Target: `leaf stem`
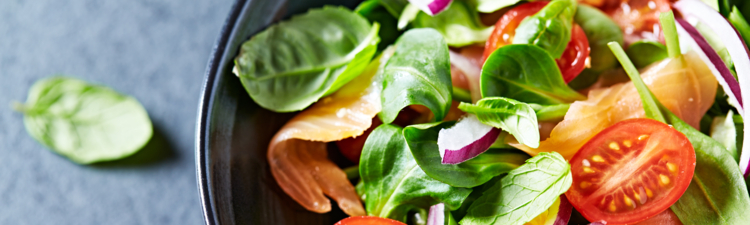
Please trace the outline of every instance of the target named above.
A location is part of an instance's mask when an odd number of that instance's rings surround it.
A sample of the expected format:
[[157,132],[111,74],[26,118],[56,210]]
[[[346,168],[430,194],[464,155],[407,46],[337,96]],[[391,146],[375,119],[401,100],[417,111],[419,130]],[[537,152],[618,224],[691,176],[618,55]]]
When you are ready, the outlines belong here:
[[660,13],[660,20],[665,40],[667,46],[668,54],[670,58],[677,58],[682,56],[680,48],[679,39],[676,28],[674,15],[672,11]]
[[655,100],[655,96],[650,91],[641,78],[638,71],[625,52],[620,45],[616,42],[609,42],[608,45],[622,66],[629,77],[632,81],[640,96],[643,103],[643,107],[645,111],[647,117],[661,122],[666,124],[666,121],[660,110],[659,106]]

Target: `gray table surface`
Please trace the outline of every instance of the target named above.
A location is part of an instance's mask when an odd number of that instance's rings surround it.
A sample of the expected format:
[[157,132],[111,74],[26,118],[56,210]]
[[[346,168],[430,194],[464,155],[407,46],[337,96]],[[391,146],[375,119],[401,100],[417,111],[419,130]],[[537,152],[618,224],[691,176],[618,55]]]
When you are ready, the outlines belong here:
[[[234,0],[127,0],[111,1],[89,0],[0,0],[0,224],[203,224],[197,188],[194,161],[194,143],[195,121],[205,67],[212,48]],[[46,149],[27,134],[22,123],[22,115],[13,111],[9,106],[12,101],[25,101],[28,89],[36,80],[56,74],[63,74],[106,85],[137,98],[147,109],[155,127],[155,137],[146,148],[132,157],[115,162],[92,165],[78,165]]]

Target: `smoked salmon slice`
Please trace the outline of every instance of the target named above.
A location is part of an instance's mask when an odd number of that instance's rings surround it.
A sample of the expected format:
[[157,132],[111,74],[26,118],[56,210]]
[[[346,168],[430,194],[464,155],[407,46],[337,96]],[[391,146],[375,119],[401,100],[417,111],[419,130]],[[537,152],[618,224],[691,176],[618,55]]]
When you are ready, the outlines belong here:
[[[569,159],[590,139],[602,130],[622,120],[633,118],[645,118],[641,100],[632,82],[626,82],[606,88],[594,89],[589,92],[587,100],[574,102],[562,121],[554,127],[548,139],[541,142],[539,147],[534,149],[511,140],[509,144],[522,150],[533,156],[541,152],[557,152]],[[680,59],[668,59],[655,63],[644,69],[641,75],[645,83],[660,102],[676,115],[695,128],[699,128],[700,120],[714,102],[717,85],[717,81],[703,61],[694,52],[690,52]]]
[[376,79],[376,74],[381,63],[380,58],[376,58],[361,75],[330,96],[324,97],[312,106],[295,116],[277,132],[269,144],[267,156],[273,175],[280,187],[290,196],[305,208],[313,212],[322,213],[331,211],[331,202],[325,195],[334,199],[345,213],[351,216],[365,215],[365,211],[358,195],[342,170],[327,158],[326,143],[360,135],[372,125],[372,119],[381,110],[380,97],[381,85]]

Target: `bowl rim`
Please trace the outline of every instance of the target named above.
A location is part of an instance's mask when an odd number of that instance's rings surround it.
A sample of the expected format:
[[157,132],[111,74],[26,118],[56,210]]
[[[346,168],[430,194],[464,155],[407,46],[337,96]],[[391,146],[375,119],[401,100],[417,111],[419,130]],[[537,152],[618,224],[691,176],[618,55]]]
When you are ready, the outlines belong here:
[[220,34],[213,47],[205,72],[201,94],[198,106],[198,110],[195,135],[195,163],[197,184],[201,202],[202,212],[205,224],[212,225],[220,223],[216,219],[216,210],[212,194],[211,182],[209,178],[207,158],[207,139],[208,119],[211,114],[212,99],[215,89],[215,81],[221,72],[222,62],[227,51],[228,44],[235,32],[240,18],[245,8],[253,0],[236,0],[229,11],[230,12],[221,29]]

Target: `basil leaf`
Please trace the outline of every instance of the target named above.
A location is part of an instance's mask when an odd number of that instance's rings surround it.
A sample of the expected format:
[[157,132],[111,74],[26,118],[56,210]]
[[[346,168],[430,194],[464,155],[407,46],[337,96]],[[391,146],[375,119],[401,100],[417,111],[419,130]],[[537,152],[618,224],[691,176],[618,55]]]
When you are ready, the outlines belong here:
[[474,158],[459,164],[442,164],[442,159],[439,154],[439,149],[437,144],[438,134],[441,129],[450,127],[455,123],[451,122],[445,122],[443,123],[437,123],[413,125],[404,128],[403,134],[408,145],[417,163],[427,175],[435,179],[455,187],[474,187],[482,184],[488,181],[494,177],[507,172],[523,164],[525,160],[529,158],[525,153],[519,151],[499,149],[491,149],[481,154]]
[[145,109],[136,99],[119,93],[107,87],[90,84],[78,79],[63,77],[53,77],[37,81],[30,89],[27,101],[24,105],[15,105],[16,109],[24,114],[24,123],[29,134],[41,144],[79,164],[87,164],[124,158],[133,154],[139,150],[151,139],[153,132],[152,124]]
[[710,137],[717,141],[728,150],[728,152],[735,160],[735,161],[739,162],[739,155],[737,143],[737,132],[733,118],[733,111],[729,111],[726,116],[720,116],[713,118],[710,131]]
[[418,165],[411,153],[402,133],[402,129],[394,125],[384,124],[372,131],[365,143],[362,154],[360,164],[361,186],[357,190],[365,202],[366,210],[368,215],[394,219],[406,222],[407,212],[418,209],[427,210],[430,206],[440,203],[445,203],[445,207],[451,210],[459,208],[466,197],[471,193],[471,189],[454,187],[429,177]]
[[361,73],[374,55],[377,48],[379,24],[372,25],[363,17],[345,8],[328,6],[321,9],[313,9],[304,14],[274,25],[259,33],[243,44],[235,61],[234,71],[239,77],[250,97],[263,108],[278,112],[289,112],[303,109],[315,102],[320,98],[334,92]]
[[511,98],[522,102],[549,105],[568,103],[578,100],[582,100],[586,98],[569,87],[564,81],[555,61],[545,50],[533,45],[507,45],[498,49],[489,56],[482,68],[480,81],[482,98],[493,96]]
[[553,59],[560,58],[571,39],[571,34],[573,18],[576,12],[577,2],[574,0],[553,0],[537,13],[523,20],[515,30],[515,34],[512,44],[531,44],[536,45],[549,52]]
[[485,26],[481,23],[478,12],[474,11],[474,6],[467,1],[456,0],[444,11],[436,15],[432,16],[420,11],[412,22],[412,26],[416,28],[434,28],[443,35],[447,44],[453,47],[460,47],[476,43],[485,43],[494,28]]
[[368,0],[358,5],[355,12],[365,17],[369,21],[373,23],[378,23],[380,26],[378,33],[380,40],[377,48],[380,52],[390,45],[393,44],[401,33],[397,28],[397,21],[396,17],[392,16],[385,7],[380,4],[380,0]]
[[483,13],[491,13],[499,10],[506,7],[511,6],[521,1],[522,0],[477,0],[477,5],[476,10]]
[[488,97],[480,100],[474,105],[462,102],[458,107],[462,111],[476,115],[480,122],[504,130],[512,135],[522,144],[534,148],[539,147],[540,137],[536,113],[532,107],[522,102],[511,99],[499,97]]
[[552,152],[550,153],[542,153],[528,160],[527,163],[515,169],[486,191],[470,206],[468,213],[459,223],[464,225],[481,224],[523,224],[531,220],[551,207],[558,197],[567,191],[572,183],[572,176],[570,172],[570,166],[559,153]]
[[667,58],[668,54],[666,46],[658,42],[649,40],[640,40],[631,44],[626,51],[627,56],[631,59],[636,68],[643,68],[655,62],[657,62]]
[[382,110],[379,114],[382,121],[387,124],[393,122],[400,110],[409,105],[416,104],[425,106],[433,112],[435,121],[443,120],[452,103],[452,88],[448,47],[440,34],[433,29],[423,28],[409,30],[397,40],[395,53],[388,61],[383,72],[384,78],[381,98]]
[[633,82],[642,100],[648,118],[656,119],[670,124],[677,130],[685,134],[693,146],[696,156],[696,166],[692,180],[688,188],[676,203],[671,206],[672,210],[683,223],[688,224],[742,224],[750,220],[750,214],[745,213],[750,211],[750,198],[746,184],[736,162],[725,148],[718,142],[690,126],[672,113],[658,101],[644,84],[639,74],[617,43],[611,43],[610,46]]
[[585,69],[597,72],[601,72],[611,68],[617,65],[616,59],[608,47],[607,43],[614,41],[622,44],[624,41],[623,34],[616,22],[599,9],[583,4],[579,4],[577,8],[574,20],[582,29],[586,35],[590,48],[590,61],[591,67]]

